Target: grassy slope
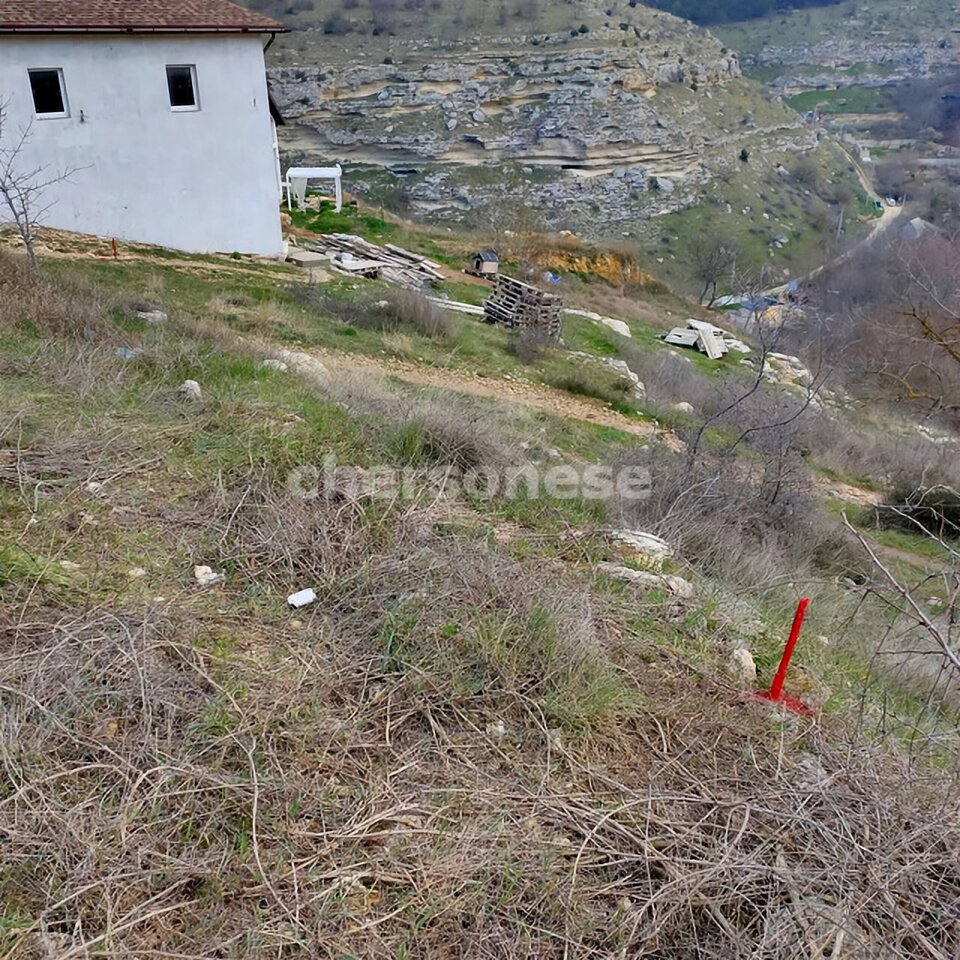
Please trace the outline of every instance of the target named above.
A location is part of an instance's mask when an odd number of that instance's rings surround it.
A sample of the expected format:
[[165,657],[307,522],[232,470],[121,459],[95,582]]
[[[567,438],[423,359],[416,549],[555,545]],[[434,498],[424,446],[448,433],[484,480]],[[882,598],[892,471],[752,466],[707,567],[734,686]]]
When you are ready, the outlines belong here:
[[[93,263],[87,258],[47,265],[65,295],[50,301],[23,294],[1,328],[4,364],[0,387],[0,578],[3,693],[9,734],[0,750],[11,784],[0,789],[0,825],[16,824],[0,860],[0,944],[20,957],[41,925],[62,953],[88,940],[107,951],[258,956],[282,941],[292,950],[359,956],[486,956],[493,941],[504,956],[651,949],[672,957],[708,939],[721,956],[740,938],[790,948],[796,932],[777,929],[782,856],[802,873],[805,900],[829,895],[856,930],[876,929],[905,957],[930,898],[949,899],[954,881],[931,865],[952,855],[942,825],[904,839],[897,826],[918,797],[889,795],[872,807],[873,760],[836,747],[855,733],[859,691],[867,689],[866,716],[891,727],[912,705],[876,680],[852,651],[805,643],[794,679],[829,677],[827,711],[818,730],[740,700],[722,665],[737,626],[713,600],[685,604],[608,581],[595,566],[620,552],[600,535],[605,517],[578,501],[440,502],[425,489],[414,501],[297,501],[286,494],[287,471],[332,454],[342,463],[430,467],[438,455],[488,459],[554,444],[574,463],[609,458],[631,445],[627,436],[505,407],[376,381],[315,385],[264,367],[232,339],[235,329],[288,342],[290,334],[377,353],[376,334],[342,338],[340,321],[299,311],[277,269],[211,258],[195,273],[184,263]],[[875,906],[841,839],[863,821],[863,855],[876,866],[909,855],[913,872],[893,885],[898,915]],[[811,751],[825,777],[841,774],[859,803],[810,804]],[[144,295],[172,311],[168,325],[146,326],[121,305]],[[751,641],[765,679],[774,670],[783,624]],[[299,615],[286,610],[286,594],[309,584],[321,599]],[[226,571],[226,584],[204,590],[192,578],[196,563]],[[203,384],[200,403],[178,399],[175,388],[187,376]],[[580,346],[610,352],[597,329],[577,328]],[[769,842],[802,812],[804,839]],[[728,832],[730,808],[748,802],[756,813]],[[640,934],[647,909],[657,917],[657,934]],[[832,629],[815,609],[810,635]],[[143,351],[133,362],[115,356],[120,345]]]
[[949,6],[936,0],[921,0],[907,5],[894,0],[872,0],[868,7],[857,0],[845,0],[839,4],[712,28],[714,33],[733,48],[745,53],[754,53],[766,48],[802,47],[809,44],[812,38],[841,37],[848,36],[882,43],[886,40],[903,43],[930,42],[949,34],[955,24],[953,12]]

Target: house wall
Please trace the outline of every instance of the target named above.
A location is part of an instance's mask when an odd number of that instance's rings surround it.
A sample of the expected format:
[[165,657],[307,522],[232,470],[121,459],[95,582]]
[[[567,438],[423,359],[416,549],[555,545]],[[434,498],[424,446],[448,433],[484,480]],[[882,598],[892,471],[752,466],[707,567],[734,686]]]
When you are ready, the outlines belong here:
[[[43,196],[43,225],[108,237],[155,244],[196,252],[237,252],[273,256],[283,252],[274,143],[264,68],[263,39],[260,35],[162,35],[49,37],[0,36],[0,99],[6,103],[6,118],[0,146],[8,146],[18,130],[29,128],[29,136],[17,166],[21,171],[43,167],[42,180],[72,168],[69,181],[52,185]],[[64,119],[36,119],[27,69],[62,67],[70,116]],[[165,67],[169,64],[196,64],[199,110],[182,112],[170,110]]]

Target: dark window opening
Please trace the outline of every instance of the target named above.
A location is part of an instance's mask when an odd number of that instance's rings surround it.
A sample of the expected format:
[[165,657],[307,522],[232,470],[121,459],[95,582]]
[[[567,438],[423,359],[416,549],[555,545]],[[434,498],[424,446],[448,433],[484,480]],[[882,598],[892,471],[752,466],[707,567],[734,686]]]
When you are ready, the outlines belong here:
[[37,115],[66,115],[66,108],[62,80],[62,75],[60,69],[45,69],[41,70],[30,70],[29,75],[35,108]]
[[170,66],[166,67],[170,106],[174,109],[197,109],[197,102],[195,84],[195,70],[194,66]]

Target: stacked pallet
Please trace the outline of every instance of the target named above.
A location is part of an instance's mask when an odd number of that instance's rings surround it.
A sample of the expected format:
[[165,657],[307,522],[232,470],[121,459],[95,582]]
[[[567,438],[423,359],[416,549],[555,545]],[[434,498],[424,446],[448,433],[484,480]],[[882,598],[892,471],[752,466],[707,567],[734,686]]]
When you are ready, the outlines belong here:
[[563,305],[561,297],[503,275],[498,275],[493,295],[483,304],[487,322],[498,323],[511,329],[522,329],[534,331],[550,339],[558,339],[561,332],[561,316]]
[[377,245],[357,236],[346,234],[321,235],[316,241],[307,245],[308,250],[327,256],[331,268],[343,274],[381,280],[412,288],[419,289],[444,279],[441,265],[393,244]]

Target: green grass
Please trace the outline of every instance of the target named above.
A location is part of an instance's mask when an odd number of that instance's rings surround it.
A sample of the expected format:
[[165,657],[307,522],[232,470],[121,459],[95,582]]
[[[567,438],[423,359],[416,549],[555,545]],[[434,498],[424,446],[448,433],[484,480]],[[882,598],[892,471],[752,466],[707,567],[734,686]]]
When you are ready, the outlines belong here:
[[897,111],[896,103],[890,91],[885,88],[851,86],[833,90],[814,90],[803,93],[788,99],[790,106],[801,113],[818,108],[825,115],[864,114],[879,114]]
[[371,213],[360,211],[357,207],[346,206],[338,213],[331,202],[321,201],[319,210],[309,208],[290,211],[291,219],[296,227],[319,234],[332,233],[345,233],[361,235],[368,239],[383,242],[391,242],[399,231],[399,227],[389,220]]
[[[780,162],[789,170],[797,161],[794,155],[754,158],[726,182],[711,183],[697,206],[656,219],[645,227],[644,251],[660,277],[673,288],[695,297],[701,289],[691,274],[693,252],[703,237],[721,236],[733,242],[740,251],[737,267],[741,275],[757,274],[763,268],[766,283],[772,286],[805,274],[823,262],[825,245],[830,241],[840,208],[830,201],[832,191],[840,189],[856,195],[864,192],[846,157],[827,144],[813,154],[818,170],[818,189],[812,192],[794,179],[778,174],[774,168]],[[853,218],[847,218],[846,233],[854,237],[864,228]],[[740,293],[732,288],[734,279],[721,283],[721,293]],[[783,234],[789,242],[782,248],[772,247],[772,241]]]
[[808,46],[813,38],[823,38],[847,34],[855,37],[868,35],[871,28],[887,31],[901,42],[909,43],[938,38],[953,27],[950,7],[935,0],[924,0],[907,6],[897,0],[872,0],[867,18],[863,13],[863,5],[857,0],[843,0],[836,4],[790,13],[780,14],[734,24],[715,26],[712,30],[725,44],[743,53],[755,53],[767,48]]

